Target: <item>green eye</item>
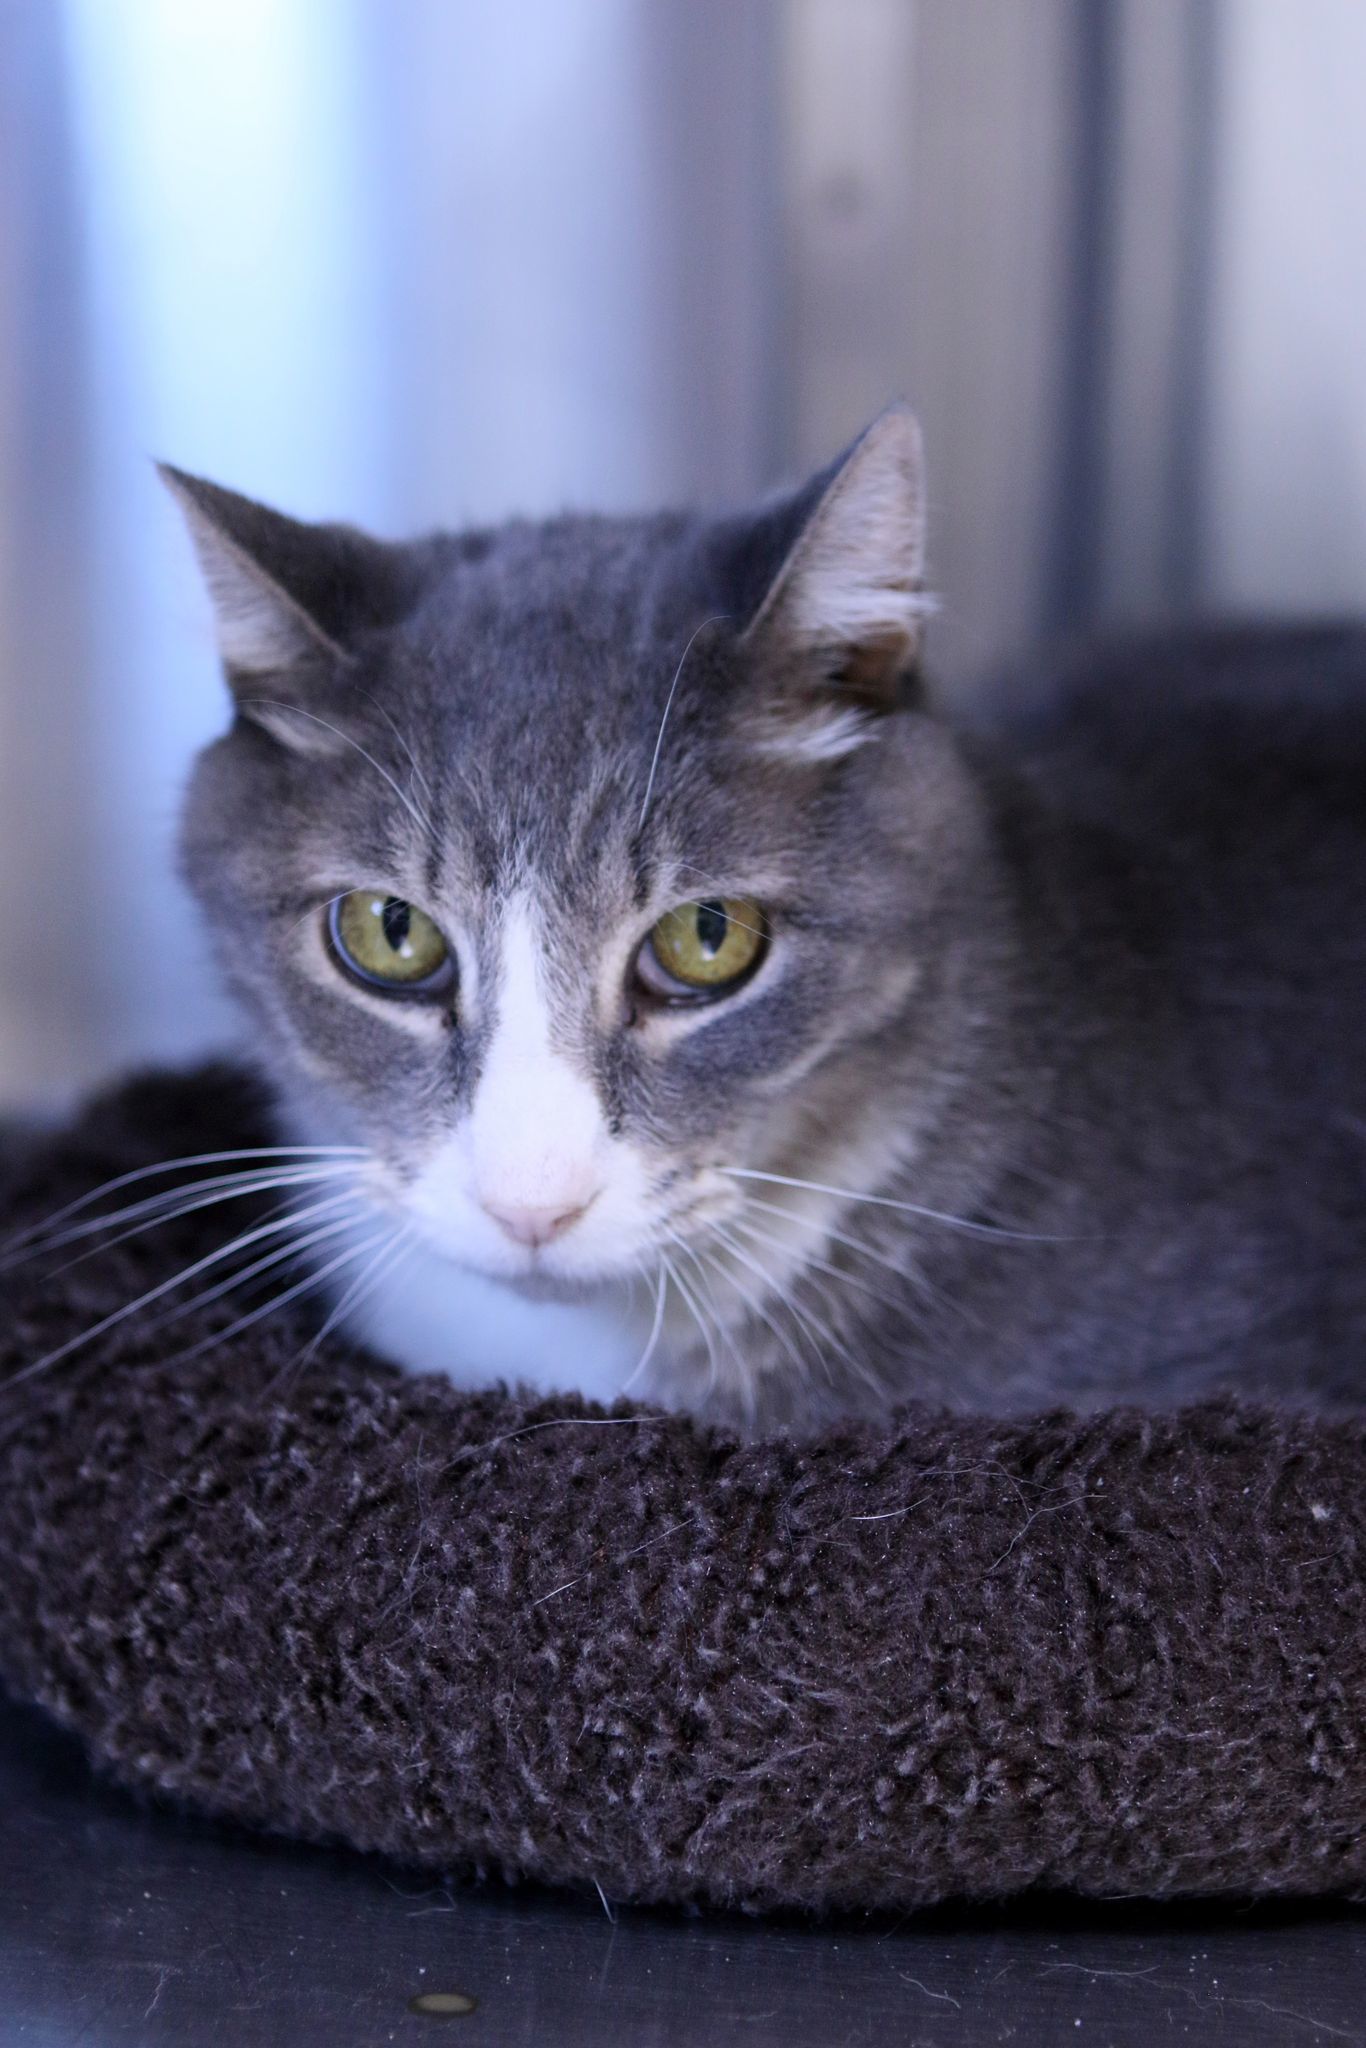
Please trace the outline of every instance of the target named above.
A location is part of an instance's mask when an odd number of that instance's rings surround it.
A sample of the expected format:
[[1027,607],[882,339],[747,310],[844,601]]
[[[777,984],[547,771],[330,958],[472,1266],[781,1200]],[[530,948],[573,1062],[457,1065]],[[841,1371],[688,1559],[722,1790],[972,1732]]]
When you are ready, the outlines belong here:
[[447,986],[453,975],[453,963],[447,943],[433,921],[421,910],[402,899],[373,890],[355,890],[333,900],[327,910],[327,932],[335,957],[354,977],[366,984],[391,993],[433,993]]
[[768,942],[762,910],[749,899],[726,898],[686,903],[671,909],[655,924],[637,958],[637,977],[652,993],[674,999],[702,999],[728,993],[746,979],[762,958]]

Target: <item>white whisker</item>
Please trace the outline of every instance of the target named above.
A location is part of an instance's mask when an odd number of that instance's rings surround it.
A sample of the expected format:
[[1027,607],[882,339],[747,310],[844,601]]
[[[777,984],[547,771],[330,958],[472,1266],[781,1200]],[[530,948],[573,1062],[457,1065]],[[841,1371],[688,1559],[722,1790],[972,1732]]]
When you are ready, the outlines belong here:
[[14,1247],[76,1214],[104,1196],[155,1175],[184,1168],[266,1158],[297,1159],[323,1156],[360,1158],[366,1156],[366,1148],[358,1146],[264,1146],[200,1153],[158,1162],[120,1174],[67,1204],[43,1220],[14,1235],[0,1245],[0,1258],[7,1258]]
[[[414,786],[421,789],[425,802],[429,805],[434,801],[432,791],[414,750],[394,718],[374,693],[367,691],[360,692],[385,721],[408,762]],[[424,821],[431,838],[436,839],[436,834],[428,813],[424,813]]]
[[416,1248],[416,1224],[409,1221],[392,1229],[376,1255],[344,1291],[316,1333],[302,1351],[296,1363],[300,1368],[307,1363],[328,1336],[384,1279],[389,1278]]
[[300,1259],[316,1244],[355,1228],[356,1217],[344,1214],[311,1230],[243,1267],[235,1270],[183,1303],[178,1302],[152,1317],[147,1326],[149,1330],[160,1329],[199,1311],[225,1295],[245,1287],[259,1275],[283,1263]]
[[[768,936],[762,927],[756,927],[726,911],[727,921],[738,929],[742,929],[761,939]],[[705,899],[700,898],[686,899],[683,907],[705,908],[708,902],[724,900],[718,897]]]
[[329,1209],[354,1201],[354,1195],[342,1194],[287,1218],[262,1224],[206,1255],[86,1329],[12,1375],[4,1384],[9,1389],[35,1376],[88,1344],[146,1306],[237,1252],[267,1236],[276,1235],[300,1221],[310,1220]]
[[624,1395],[647,1367],[656,1349],[663,1326],[667,1283],[666,1263],[661,1255],[654,1317],[649,1337],[641,1357],[618,1391],[619,1395]]
[[803,1215],[788,1207],[752,1196],[746,1196],[742,1198],[746,1209],[755,1208],[819,1233],[824,1237],[842,1244],[866,1257],[900,1278],[909,1278],[904,1262],[899,1262],[871,1247],[849,1233],[838,1230],[819,1219]]
[[[786,1206],[748,1195],[743,1198],[745,1209],[754,1208],[799,1224],[845,1246],[902,1280],[919,1301],[926,1302],[955,1317],[974,1331],[983,1332],[987,1326],[983,1317],[972,1305],[933,1283],[914,1259],[896,1260],[848,1232],[837,1229],[819,1219],[804,1216]],[[908,1303],[892,1304],[905,1307]],[[878,1296],[890,1302],[890,1297]]]
[[703,620],[690,636],[676,669],[666,701],[651,761],[637,829],[643,827],[647,813],[666,727],[677,687],[693,644],[705,628],[728,618],[730,614],[718,614]]
[[[814,1268],[832,1277],[841,1284],[853,1287],[889,1308],[898,1309],[901,1305],[894,1297],[854,1274],[813,1253],[797,1251],[801,1263],[800,1270],[806,1272]],[[775,1233],[764,1230],[745,1217],[731,1217],[731,1227],[779,1251],[791,1251],[792,1247]]]
[[[48,1255],[86,1237],[100,1236],[103,1240],[87,1252],[53,1270],[61,1273],[84,1259],[95,1256],[160,1223],[175,1221],[198,1210],[249,1196],[351,1176],[355,1169],[350,1162],[317,1167],[283,1168],[268,1176],[250,1172],[184,1184],[107,1214],[83,1222],[29,1245],[12,1263]],[[103,1235],[118,1223],[136,1219],[111,1239]]]
[[[808,1322],[811,1328],[846,1365],[852,1376],[870,1388],[880,1398],[884,1398],[885,1390],[867,1363],[856,1355],[836,1332],[841,1313],[840,1301],[832,1298],[830,1290],[808,1270],[814,1264],[843,1286],[853,1286],[869,1293],[884,1306],[897,1310],[903,1304],[823,1259],[808,1260],[800,1276],[805,1285],[816,1293],[830,1318],[830,1323],[817,1315],[808,1303],[800,1302],[793,1293],[785,1297],[787,1306],[796,1319]],[[737,1227],[753,1231],[756,1227],[733,1218]]]
[[226,1342],[302,1295],[324,1284],[332,1273],[374,1248],[379,1239],[387,1234],[385,1229],[349,1247],[329,1262],[294,1284],[259,1308],[240,1318],[221,1333],[214,1333],[174,1358],[173,1363],[185,1363]]
[[365,747],[335,724],[295,704],[258,697],[240,700],[244,707],[254,705],[306,719],[332,733],[350,747],[372,766],[398,799],[427,840],[434,840],[436,836],[431,823],[391,774]]
[[1061,1238],[1054,1234],[1024,1232],[979,1222],[892,1198],[845,1189],[788,1176],[749,1169],[722,1167],[720,1171],[733,1178],[756,1180],[822,1194],[849,1201],[865,1203],[898,1211],[988,1237],[1025,1242],[1071,1242],[1071,1238]]
[[[762,1298],[751,1295],[735,1275],[711,1254],[711,1262],[770,1331],[801,1373],[806,1373],[807,1366],[789,1338],[765,1307]],[[775,1294],[776,1299],[791,1312],[800,1329],[801,1318],[791,1301],[775,1287],[773,1276],[756,1260],[733,1241],[718,1223],[709,1224],[710,1233],[718,1238],[735,1258],[757,1277],[762,1288]]]
[[[885,1391],[866,1362],[855,1355],[830,1324],[816,1314],[809,1303],[800,1302],[791,1291],[783,1291],[780,1298],[798,1326],[810,1337],[828,1382],[834,1384],[828,1356],[821,1352],[817,1340],[823,1341],[830,1351],[843,1362],[852,1376],[868,1387],[881,1399]],[[834,1320],[839,1318],[838,1304],[832,1301],[826,1289],[806,1272],[803,1277],[809,1287],[814,1288]],[[853,1278],[829,1266],[828,1270],[843,1283]],[[740,1249],[722,1232],[734,1253]]]
[[349,892],[344,890],[336,892],[320,902],[310,902],[305,910],[286,927],[286,938],[292,938],[302,926],[330,910],[332,906],[343,901]]
[[[672,1278],[681,1298],[692,1314],[702,1336],[709,1363],[709,1386],[713,1391],[720,1383],[720,1370],[711,1330],[697,1298],[667,1255],[661,1254],[670,1278]],[[682,1250],[690,1251],[683,1240],[670,1230],[670,1235]]]

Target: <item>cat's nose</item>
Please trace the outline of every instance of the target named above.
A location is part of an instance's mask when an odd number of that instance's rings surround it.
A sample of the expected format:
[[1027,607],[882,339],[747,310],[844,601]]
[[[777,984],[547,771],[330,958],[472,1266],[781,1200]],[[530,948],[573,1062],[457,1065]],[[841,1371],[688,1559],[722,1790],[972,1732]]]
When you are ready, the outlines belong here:
[[524,1205],[506,1204],[484,1199],[482,1205],[486,1212],[512,1241],[530,1248],[538,1248],[562,1235],[577,1222],[595,1197],[590,1195],[587,1200],[576,1204]]

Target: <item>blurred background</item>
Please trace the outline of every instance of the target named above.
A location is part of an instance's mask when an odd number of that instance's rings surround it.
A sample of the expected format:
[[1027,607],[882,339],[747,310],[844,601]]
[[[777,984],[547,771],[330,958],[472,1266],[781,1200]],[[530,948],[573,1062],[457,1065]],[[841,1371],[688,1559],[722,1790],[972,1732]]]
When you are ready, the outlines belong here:
[[193,0],[0,0],[0,1107],[51,1105],[133,1059],[183,1058],[224,1041],[230,1028],[171,865],[175,797],[191,752],[225,722],[225,702],[187,546],[149,464],[158,455],[309,516],[345,517],[393,533],[522,511],[736,500],[825,460],[893,395],[913,399],[929,439],[935,664],[959,691],[1049,634],[1210,612],[1359,609],[1366,592],[1366,9],[1361,0]]

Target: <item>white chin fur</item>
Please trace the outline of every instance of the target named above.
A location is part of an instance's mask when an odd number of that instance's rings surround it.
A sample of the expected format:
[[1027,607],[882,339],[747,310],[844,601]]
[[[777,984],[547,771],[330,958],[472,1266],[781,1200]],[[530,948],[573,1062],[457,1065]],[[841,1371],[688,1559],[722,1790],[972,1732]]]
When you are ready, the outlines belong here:
[[[604,1289],[600,1298],[584,1303],[528,1301],[496,1281],[458,1267],[433,1249],[420,1245],[400,1257],[343,1319],[350,1334],[378,1355],[411,1372],[443,1374],[460,1388],[482,1389],[499,1380],[545,1393],[576,1393],[607,1404],[626,1388],[648,1345],[653,1306],[641,1289],[633,1306],[627,1286]],[[358,1242],[371,1235],[378,1217],[356,1224]],[[628,1389],[638,1399],[647,1391],[640,1377]],[[348,1268],[344,1267],[334,1292],[341,1296]]]

